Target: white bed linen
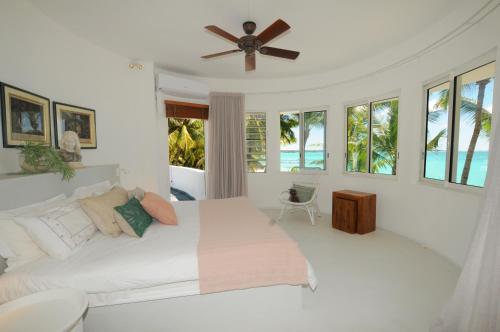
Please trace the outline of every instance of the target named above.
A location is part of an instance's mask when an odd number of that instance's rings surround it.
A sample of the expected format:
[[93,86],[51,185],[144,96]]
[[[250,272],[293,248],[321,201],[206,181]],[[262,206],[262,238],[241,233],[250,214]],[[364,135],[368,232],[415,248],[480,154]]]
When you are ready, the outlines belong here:
[[[116,238],[108,237],[98,233],[83,247],[72,256],[63,261],[58,260],[47,256],[0,276],[0,304],[24,295],[43,290],[54,288],[74,288],[86,291],[89,295],[90,306],[99,306],[153,300],[165,298],[199,294],[198,277],[197,247],[199,236],[199,214],[198,201],[173,203],[180,223],[176,226],[169,226],[154,222],[146,231],[142,238],[134,238],[123,234]],[[313,271],[309,265],[309,282],[312,289],[316,288],[316,279]]]

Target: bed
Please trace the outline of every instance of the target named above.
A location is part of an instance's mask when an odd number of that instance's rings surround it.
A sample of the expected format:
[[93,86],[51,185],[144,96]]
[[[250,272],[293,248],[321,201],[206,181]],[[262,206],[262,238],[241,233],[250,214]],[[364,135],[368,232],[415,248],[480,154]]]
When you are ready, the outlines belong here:
[[[234,290],[224,292],[214,291],[204,292],[200,286],[199,255],[200,228],[201,222],[199,201],[173,203],[180,223],[175,227],[167,227],[158,223],[152,224],[141,239],[137,239],[122,235],[117,238],[108,237],[98,233],[87,242],[85,246],[68,259],[62,261],[46,256],[0,276],[0,303],[37,291],[53,288],[73,288],[85,290],[89,297],[90,308],[84,324],[91,331],[107,331],[134,330],[148,317],[159,310],[168,312],[168,315],[156,315],[147,319],[148,331],[161,330],[168,326],[177,330],[187,330],[195,328],[189,317],[191,312],[203,312],[206,322],[201,318],[197,319],[198,328],[210,323],[225,310],[233,313],[231,319],[225,318],[229,329],[235,328],[230,322],[239,323],[239,317],[257,317],[276,308],[289,308],[288,313],[303,307],[303,293],[315,288],[318,283],[311,267],[307,262],[307,283],[299,286],[283,285]],[[80,174],[89,183],[96,181],[92,175]],[[97,173],[116,174],[108,169],[104,169]],[[138,313],[144,319],[137,320]]]

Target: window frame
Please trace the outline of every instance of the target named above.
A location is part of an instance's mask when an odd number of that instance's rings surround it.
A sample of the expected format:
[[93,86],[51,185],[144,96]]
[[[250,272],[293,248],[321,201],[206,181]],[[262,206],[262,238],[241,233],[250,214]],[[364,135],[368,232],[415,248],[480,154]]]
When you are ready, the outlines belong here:
[[[266,111],[250,110],[246,110],[245,113],[245,160],[247,168],[247,174],[264,174],[268,173],[269,164],[268,153],[269,148],[268,143],[269,130],[268,127],[268,115]],[[254,113],[264,114],[265,116],[266,123],[265,132],[266,133],[265,142],[266,149],[265,154],[266,167],[264,172],[252,172],[248,170],[248,160],[246,159],[247,149],[246,127],[246,115],[249,114],[256,114]]]
[[[342,174],[347,176],[364,177],[392,180],[398,180],[400,165],[400,134],[401,97],[400,99],[401,90],[394,90],[394,91],[382,94],[345,103],[343,108],[344,120],[343,146],[344,150]],[[372,104],[383,101],[394,99],[398,99],[398,119],[397,123],[398,129],[396,155],[397,153],[396,162],[396,175],[390,174],[372,173],[371,169],[372,149],[371,151],[372,131]],[[347,139],[348,131],[347,125],[348,119],[348,114],[347,109],[351,107],[361,106],[362,105],[368,105],[368,149],[367,172],[361,172],[355,171],[351,172],[347,171],[348,159],[347,161],[348,150],[347,146],[348,142],[348,137]]]
[[[420,152],[420,166],[418,178],[420,184],[430,185],[435,187],[476,194],[482,194],[484,187],[469,185],[465,185],[449,181],[452,171],[453,144],[457,133],[454,127],[455,125],[454,120],[456,116],[455,111],[456,77],[489,64],[496,61],[496,52],[490,50],[487,54],[480,56],[465,64],[454,68],[446,73],[424,82],[422,85],[423,96],[422,109],[422,123]],[[428,105],[427,92],[429,88],[439,85],[439,82],[444,83],[449,82],[449,97],[451,101],[449,106],[448,129],[452,131],[448,133],[450,137],[447,142],[446,172],[444,180],[429,179],[425,177],[427,126],[427,109]],[[493,114],[492,126],[495,122],[495,111]],[[498,65],[495,73],[499,72]],[[494,127],[492,131],[496,130]]]
[[300,174],[304,175],[311,174],[327,175],[329,170],[329,164],[328,160],[330,156],[327,139],[328,135],[328,118],[329,106],[318,106],[302,108],[296,108],[279,110],[278,115],[278,125],[279,133],[281,130],[280,115],[283,113],[290,113],[295,112],[299,114],[299,131],[300,135],[299,140],[299,150],[300,158],[299,165],[305,165],[304,119],[304,113],[317,112],[325,111],[325,115],[324,144],[324,151],[325,169],[323,170],[308,169],[301,166],[299,166],[299,172],[281,171],[281,144],[278,138],[279,149],[278,164],[279,172],[285,174]]

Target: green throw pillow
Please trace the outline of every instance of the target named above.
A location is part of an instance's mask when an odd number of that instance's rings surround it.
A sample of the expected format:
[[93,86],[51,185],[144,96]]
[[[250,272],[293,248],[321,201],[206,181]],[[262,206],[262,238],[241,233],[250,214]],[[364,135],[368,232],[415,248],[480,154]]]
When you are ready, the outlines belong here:
[[149,227],[153,220],[151,216],[145,211],[139,201],[134,196],[125,204],[114,208],[123,218],[130,226],[137,236],[142,237],[146,229]]
[[314,187],[310,187],[294,184],[291,189],[295,189],[297,193],[297,196],[299,200],[299,202],[306,202],[310,200],[311,200],[312,196],[314,193],[315,188]]

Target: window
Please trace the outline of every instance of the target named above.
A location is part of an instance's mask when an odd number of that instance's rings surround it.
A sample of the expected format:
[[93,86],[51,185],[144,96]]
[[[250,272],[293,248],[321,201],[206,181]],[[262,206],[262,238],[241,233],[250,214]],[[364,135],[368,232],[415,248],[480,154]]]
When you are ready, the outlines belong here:
[[249,173],[262,173],[266,172],[267,163],[266,146],[266,113],[262,112],[253,112],[251,113],[246,113],[246,117],[245,121],[246,125],[246,139],[247,167]]
[[284,172],[298,172],[302,169],[323,171],[326,170],[326,110],[307,110],[305,111],[292,111],[280,113],[280,170]]
[[457,76],[452,80],[433,87],[427,87],[426,147],[425,145],[423,177],[429,179],[479,187],[483,187],[487,172],[491,126],[493,93],[495,77],[495,63],[493,62]]
[[347,107],[346,111],[347,115],[347,124],[346,165],[346,172],[353,172],[392,175],[396,175],[398,153],[397,151],[398,129],[398,111],[399,105],[398,98],[392,98],[358,105]]
[[436,180],[444,180],[446,176],[446,170],[448,146],[447,141],[448,133],[449,111],[448,102],[450,86],[450,82],[446,82],[439,85],[427,89],[427,106],[426,125],[425,158],[424,177]]

